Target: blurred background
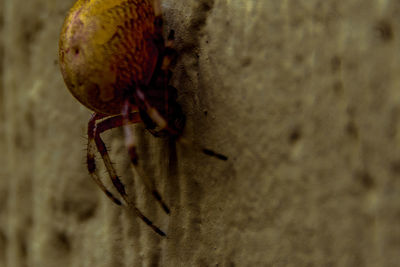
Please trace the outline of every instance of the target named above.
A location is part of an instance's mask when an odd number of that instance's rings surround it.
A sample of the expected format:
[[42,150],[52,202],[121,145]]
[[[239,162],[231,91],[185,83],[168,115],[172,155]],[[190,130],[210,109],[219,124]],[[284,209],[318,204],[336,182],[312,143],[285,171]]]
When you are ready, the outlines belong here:
[[[87,123],[91,113],[74,99],[65,86],[58,65],[58,40],[63,20],[74,0],[1,0],[0,8],[0,266],[12,267],[97,266],[362,266],[400,266],[400,38],[400,1],[349,0],[345,1],[323,0],[163,0],[162,5],[165,21],[165,33],[174,28],[179,57],[171,83],[179,90],[179,101],[187,117],[184,135],[189,140],[227,155],[230,159],[225,162],[208,157],[191,148],[166,139],[155,138],[140,125],[132,126],[139,140],[139,155],[148,179],[152,179],[171,208],[171,215],[164,214],[142,183],[132,172],[120,128],[103,134],[118,172],[127,188],[128,193],[146,215],[167,234],[167,238],[161,239],[128,210],[114,205],[92,182],[85,165]],[[103,180],[112,189],[102,163],[98,161]]]

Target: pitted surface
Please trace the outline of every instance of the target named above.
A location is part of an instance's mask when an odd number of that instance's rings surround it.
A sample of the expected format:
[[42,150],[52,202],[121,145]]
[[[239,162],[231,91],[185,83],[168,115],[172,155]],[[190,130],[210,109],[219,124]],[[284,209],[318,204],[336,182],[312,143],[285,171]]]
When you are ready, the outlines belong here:
[[180,55],[171,84],[178,89],[178,99],[187,118],[184,137],[229,156],[228,162],[220,162],[186,146],[154,137],[136,125],[138,153],[145,166],[145,172],[154,182],[171,209],[170,217],[163,213],[150,194],[146,194],[140,179],[133,178],[121,130],[103,134],[111,150],[110,154],[129,194],[146,215],[166,231],[169,238],[162,240],[127,211],[117,207],[102,195],[90,179],[84,164],[86,124],[91,114],[71,96],[64,85],[57,63],[58,38],[63,20],[73,1],[49,0],[5,0],[0,5],[1,45],[3,49],[0,117],[5,119],[0,125],[0,160],[4,163],[0,173],[0,265],[12,267],[29,266],[296,266],[398,266],[400,246],[399,212],[400,208],[400,98],[399,3],[395,1],[352,0],[348,1],[307,0],[295,1],[164,0],[162,4],[167,30],[176,30],[176,45]]

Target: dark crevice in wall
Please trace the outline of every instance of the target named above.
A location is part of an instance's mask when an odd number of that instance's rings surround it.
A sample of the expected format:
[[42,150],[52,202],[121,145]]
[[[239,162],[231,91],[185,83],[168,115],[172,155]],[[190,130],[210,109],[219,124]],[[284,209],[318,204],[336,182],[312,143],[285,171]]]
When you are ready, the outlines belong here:
[[214,0],[204,0],[198,2],[193,8],[194,12],[187,31],[191,34],[187,35],[186,43],[181,52],[186,53],[193,54],[193,50],[199,47],[200,40],[203,35],[203,30],[206,24],[209,14],[212,10],[214,6]]

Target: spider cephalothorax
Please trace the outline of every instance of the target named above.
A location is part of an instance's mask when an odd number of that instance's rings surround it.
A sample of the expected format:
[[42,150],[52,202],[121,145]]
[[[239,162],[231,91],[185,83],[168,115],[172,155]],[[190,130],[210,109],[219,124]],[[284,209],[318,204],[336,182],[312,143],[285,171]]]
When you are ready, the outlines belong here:
[[[66,84],[71,93],[84,105],[95,112],[89,122],[88,131],[87,166],[92,177],[105,194],[117,204],[123,204],[104,185],[97,174],[94,156],[97,149],[100,153],[113,184],[124,201],[136,214],[157,233],[163,236],[166,234],[148,220],[142,213],[128,198],[123,184],[118,177],[109,157],[106,147],[100,136],[103,131],[123,126],[129,154],[133,165],[138,168],[138,157],[136,153],[136,144],[132,129],[127,125],[142,122],[151,133],[156,136],[168,135],[178,137],[182,134],[185,118],[180,106],[176,101],[177,95],[176,89],[168,84],[171,76],[169,67],[174,58],[175,52],[172,48],[173,38],[172,30],[166,42],[162,36],[163,26],[159,0],[78,0],[68,13],[62,29],[59,45],[59,58],[61,70]],[[168,214],[169,210],[158,192],[148,179],[143,179],[146,186]],[[204,153],[226,159],[222,156],[204,148]]]

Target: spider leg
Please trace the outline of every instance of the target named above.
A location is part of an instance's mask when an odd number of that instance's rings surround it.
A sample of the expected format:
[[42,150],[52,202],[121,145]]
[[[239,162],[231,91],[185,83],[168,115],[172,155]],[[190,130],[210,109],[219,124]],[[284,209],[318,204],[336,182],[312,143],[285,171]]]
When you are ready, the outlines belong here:
[[[88,126],[88,134],[89,138],[88,143],[88,169],[95,181],[107,196],[112,199],[115,203],[120,205],[122,203],[108,191],[100,180],[95,170],[94,155],[92,145],[94,142],[102,158],[114,186],[127,204],[141,220],[145,222],[154,231],[161,236],[165,236],[167,235],[151,222],[128,198],[125,187],[117,175],[115,169],[112,164],[108,153],[105,144],[100,137],[100,133],[113,128],[122,126],[126,123],[130,124],[142,122],[138,113],[130,113],[125,120],[121,115],[107,118],[105,115],[95,113],[90,120]],[[102,119],[102,117],[106,119],[96,124],[96,120]]]
[[[126,101],[123,107],[122,113],[123,119],[125,123],[123,123],[123,127],[125,136],[125,143],[130,157],[134,172],[137,177],[144,177],[143,173],[144,173],[140,167],[136,150],[136,141],[131,127],[128,126],[130,120],[129,115],[132,114],[128,112],[131,110],[131,103],[128,101]],[[152,183],[150,179],[142,178],[143,181],[146,188],[154,197],[160,204],[164,211],[169,215],[170,211],[168,207],[155,187],[154,183]]]
[[[176,89],[169,85],[171,74],[169,67],[173,64],[177,57],[177,51],[172,47],[174,46],[175,34],[174,30],[170,30],[169,34],[166,42],[162,37],[163,22],[159,0],[154,0],[153,3],[155,10],[156,17],[154,22],[156,30],[156,38],[153,40],[160,52],[160,56],[158,64],[159,70],[153,73],[153,86],[157,87],[162,86],[164,94],[164,111],[162,112],[151,103],[144,92],[149,91],[144,88],[137,87],[135,91],[135,97],[136,103],[140,104],[141,108],[160,129],[168,131],[173,136],[178,137],[177,140],[186,145],[191,145],[206,155],[222,160],[227,160],[227,157],[210,149],[205,148],[195,144],[181,137],[181,134],[183,126],[181,123],[184,119],[182,114],[178,127],[169,124],[168,118],[171,113],[176,115],[181,113],[179,105],[176,102]],[[170,94],[174,95],[172,98]],[[172,103],[172,109],[170,106]]]
[[108,190],[100,179],[98,174],[97,171],[95,159],[95,155],[96,147],[94,141],[94,131],[96,126],[94,122],[98,119],[100,119],[105,116],[94,113],[88,124],[88,133],[87,156],[87,166],[89,173],[94,181],[106,195],[108,197],[116,204],[118,205],[122,205],[122,204],[118,198],[117,198]]
[[[172,47],[174,46],[175,34],[174,30],[170,30],[167,40],[165,44],[164,56],[162,60],[161,69],[164,73],[163,78],[164,88],[167,88],[164,90],[165,108],[165,113],[168,114],[169,112],[170,94],[170,90],[168,90],[169,86],[169,82],[171,78],[171,71],[169,70],[171,65],[176,61],[177,55],[177,51]],[[175,98],[173,96],[173,101],[175,101]],[[176,90],[175,87],[174,90]]]
[[190,141],[186,139],[181,136],[179,131],[172,126],[172,128],[168,123],[168,122],[160,112],[156,108],[152,106],[143,92],[140,88],[136,88],[136,96],[143,104],[144,109],[153,122],[157,124],[160,130],[167,130],[169,133],[177,138],[176,140],[182,144],[190,146],[200,151],[204,154],[224,161],[228,160],[228,157],[224,155],[207,148],[205,148]]

